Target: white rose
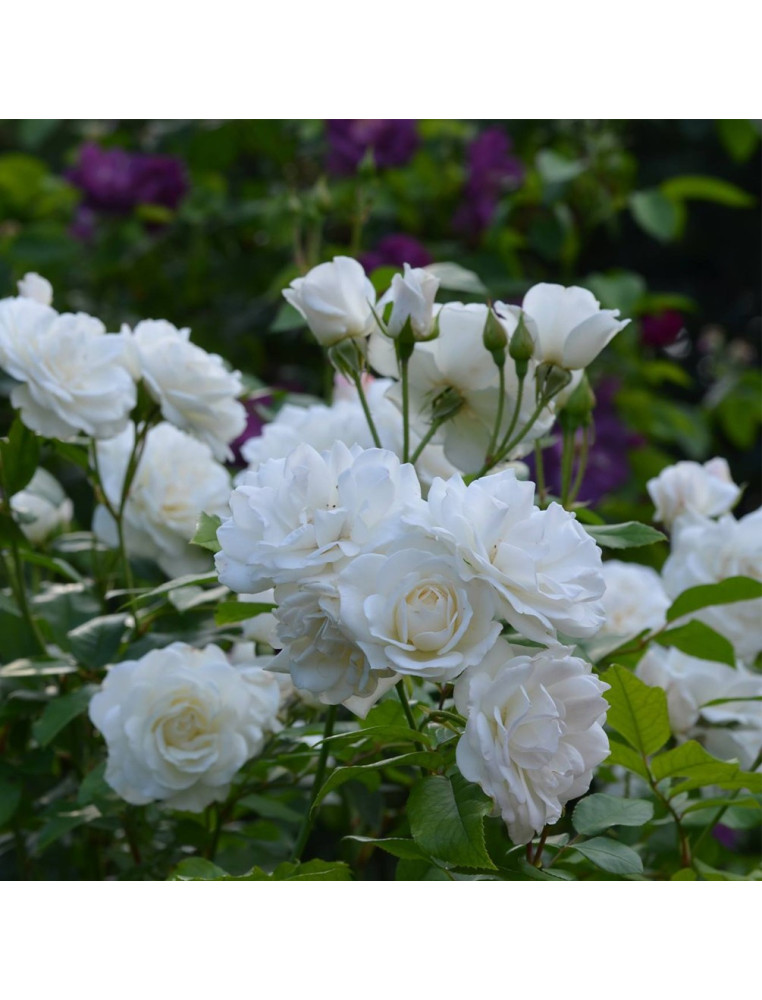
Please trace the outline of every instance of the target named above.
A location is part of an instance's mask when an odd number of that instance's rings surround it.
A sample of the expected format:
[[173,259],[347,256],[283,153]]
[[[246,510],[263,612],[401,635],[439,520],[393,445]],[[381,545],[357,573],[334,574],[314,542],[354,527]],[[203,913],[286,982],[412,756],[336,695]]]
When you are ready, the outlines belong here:
[[501,631],[501,624],[494,619],[495,603],[490,587],[479,580],[464,580],[459,573],[457,560],[447,546],[413,529],[401,532],[394,542],[378,551],[358,555],[339,572],[336,582],[340,602],[339,619],[366,655],[374,671],[391,668],[397,672],[440,682],[453,680],[467,667],[477,664],[495,643]]
[[428,499],[433,533],[452,541],[460,557],[462,577],[483,579],[495,590],[499,603],[499,615],[525,637],[544,643],[555,640],[557,632],[579,638],[592,636],[605,620],[600,599],[604,591],[600,550],[572,514],[553,502],[545,511],[534,505],[534,483],[519,481],[511,469],[466,485],[459,477],[434,481]]
[[645,630],[657,629],[664,624],[666,611],[671,602],[665,591],[661,578],[657,572],[651,568],[634,563],[627,563],[617,560],[608,560],[602,564],[601,571],[605,585],[602,601],[605,620],[599,632],[588,645],[588,652],[594,650],[595,657],[603,655]]
[[[240,449],[252,472],[267,459],[285,457],[302,443],[310,445],[317,451],[328,450],[337,441],[367,449],[375,446],[355,385],[343,384],[337,391],[335,400],[330,406],[322,403],[305,406],[286,404],[278,412],[272,422],[265,426],[261,435],[249,439]],[[372,379],[365,386],[366,399],[383,448],[402,456],[402,424],[400,411],[386,395],[393,382],[388,379]],[[415,465],[422,485],[427,486],[435,476],[447,477],[457,470],[445,459],[441,445],[429,444]],[[417,447],[421,435],[414,432],[411,436],[411,451]],[[245,472],[238,477],[238,482],[243,482],[247,476]]]
[[136,401],[135,360],[125,336],[107,333],[100,320],[82,313],[60,315],[51,308],[28,297],[0,300],[0,366],[21,383],[11,390],[11,404],[18,409],[25,425],[43,436],[67,440],[81,432],[98,439],[112,438],[123,431]]
[[44,469],[38,468],[25,488],[11,497],[10,506],[18,517],[19,525],[26,537],[34,544],[41,544],[49,538],[67,527],[73,516],[73,505],[56,479]]
[[[696,738],[713,754],[724,759],[738,758],[744,768],[750,767],[762,748],[762,701],[744,700],[762,697],[762,676],[748,672],[740,665],[735,669],[725,664],[692,657],[676,649],[652,645],[639,662],[635,673],[647,684],[662,688],[666,693],[670,723],[673,733],[681,740]],[[716,705],[710,703],[721,699],[724,703]]]
[[350,448],[338,442],[322,455],[307,445],[301,445],[284,460],[271,460],[243,477],[230,498],[231,516],[217,529],[221,550],[215,558],[221,582],[239,592],[257,592],[277,584],[317,576],[331,569],[338,561],[356,554],[374,539],[380,541],[396,532],[398,519],[421,509],[420,487],[412,465],[402,465],[397,457],[386,450]]
[[650,479],[646,484],[649,495],[656,508],[655,519],[670,527],[678,517],[686,513],[694,513],[711,517],[717,517],[730,511],[740,497],[741,489],[733,482],[727,462],[724,458],[715,458],[702,465],[692,461],[681,461],[662,470],[658,477]]
[[257,656],[254,642],[240,642],[234,644],[228,655],[228,660],[238,671],[248,686],[252,701],[251,717],[255,718],[263,734],[279,732],[283,727],[278,717],[282,705],[291,696],[293,689],[288,678],[271,670],[275,659],[274,655]]
[[284,298],[300,312],[312,332],[322,346],[329,347],[345,339],[366,337],[376,326],[372,310],[376,300],[375,290],[360,264],[352,258],[337,256],[330,262],[323,263],[310,270],[306,276],[294,280],[283,292]]
[[160,800],[168,807],[198,812],[214,801],[225,800],[235,773],[264,746],[264,733],[261,723],[261,706],[240,671],[229,663],[223,651],[213,644],[199,650],[178,641],[163,649],[154,650],[137,660],[124,661],[111,667],[89,706],[90,719],[103,735],[109,748],[105,779],[125,801],[138,805]]
[[456,751],[457,766],[468,780],[476,782],[495,803],[495,809],[502,817],[515,844],[523,844],[561,817],[564,804],[588,791],[595,769],[609,754],[609,743],[603,727],[608,706],[602,694],[609,687],[592,673],[589,664],[573,656],[568,648],[556,647],[531,655],[501,639],[486,657],[481,668],[467,671],[456,684],[456,704],[468,720]]
[[34,272],[29,272],[17,283],[19,296],[33,300],[45,306],[51,306],[53,299],[53,289],[51,283],[45,278]]
[[341,704],[352,698],[369,699],[377,692],[380,697],[379,681],[393,676],[391,670],[377,671],[372,669],[363,651],[338,623],[336,592],[330,584],[323,582],[301,585],[287,585],[275,589],[279,604],[275,614],[278,621],[278,644],[283,648],[274,660],[272,670],[288,671],[295,687],[313,694],[324,704]]
[[566,369],[581,369],[590,364],[619,331],[629,323],[629,319],[619,320],[619,310],[605,310],[590,291],[577,286],[565,287],[557,284],[539,283],[528,290],[521,306],[529,330],[535,342],[534,358],[538,362],[550,363]]
[[409,319],[414,338],[419,341],[430,336],[434,326],[434,302],[439,285],[439,279],[425,269],[411,267],[405,263],[403,275],[397,274],[393,276],[390,289],[379,303],[379,308],[382,312],[387,303],[392,303],[392,310],[386,325],[387,333],[394,338],[398,338]]
[[[261,435],[249,439],[241,448],[241,453],[253,471],[267,459],[284,458],[301,444],[308,444],[319,452],[328,450],[337,440],[348,446],[357,445],[367,449],[375,445],[355,386],[342,386],[337,399],[330,405],[318,403],[307,406],[285,404],[277,413],[273,420],[264,427]],[[375,379],[365,387],[366,399],[384,448],[400,455],[402,446],[402,427],[399,411],[385,395],[392,382],[386,379]]]
[[[242,390],[240,373],[228,371],[219,355],[210,354],[189,341],[190,329],[178,329],[166,320],[147,320],[138,323],[132,334],[138,352],[142,376],[152,397],[160,404],[162,415],[169,422],[207,444],[220,462],[233,457],[228,444],[241,434],[246,425],[246,410],[237,399]],[[129,328],[124,326],[123,331],[129,337]]]
[[[688,588],[699,585],[716,583],[733,576],[745,576],[762,581],[762,508],[738,520],[728,513],[716,521],[697,515],[683,515],[676,523],[672,538],[672,551],[661,570],[666,592],[673,599]],[[703,608],[689,616],[705,623],[727,638],[734,645],[738,658],[750,663],[762,649],[762,598]]]
[[[150,429],[124,511],[124,531],[127,548],[132,555],[155,560],[170,577],[203,571],[208,565],[208,556],[202,549],[189,545],[201,513],[221,514],[226,510],[230,487],[230,478],[223,466],[216,462],[207,446],[165,422]],[[119,506],[127,465],[134,441],[134,425],[130,425],[124,433],[112,441],[100,443],[97,450],[98,464],[105,492],[112,506]],[[105,507],[97,507],[92,528],[99,539],[114,547],[118,544],[116,525]]]
[[[264,612],[241,622],[242,631],[245,638],[254,642],[277,648],[276,620],[272,612]],[[254,594],[241,594],[239,600],[246,603],[274,604],[274,589],[271,589]]]
[[[500,394],[499,372],[491,353],[484,347],[483,334],[489,308],[482,304],[448,303],[438,311],[439,336],[434,340],[417,343],[408,367],[410,417],[414,430],[421,437],[427,432],[432,420],[432,404],[447,392],[461,401],[456,413],[443,423],[434,441],[442,442],[447,460],[464,473],[474,473],[482,466],[493,431]],[[369,342],[369,361],[381,375],[399,377],[397,362],[390,339],[376,333]],[[505,394],[499,440],[504,435],[512,418],[518,394],[518,382],[513,365],[509,361],[505,367]],[[534,441],[549,431],[554,419],[553,411],[546,408],[526,436],[507,458],[519,458],[531,451]],[[527,422],[536,405],[532,392],[525,392],[522,397],[517,429]],[[401,384],[397,382],[390,389],[388,395],[398,408],[402,408]],[[518,321],[511,315],[498,318],[505,328],[507,338],[515,329]],[[528,378],[531,384],[535,367],[531,361]]]

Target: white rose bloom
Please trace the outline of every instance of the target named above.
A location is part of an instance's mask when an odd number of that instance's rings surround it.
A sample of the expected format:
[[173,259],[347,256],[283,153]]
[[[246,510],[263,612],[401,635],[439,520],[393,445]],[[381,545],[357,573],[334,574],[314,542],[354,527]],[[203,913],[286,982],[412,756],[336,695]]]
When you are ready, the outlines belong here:
[[20,528],[29,541],[35,544],[42,544],[53,535],[65,529],[69,524],[73,516],[73,505],[56,479],[44,469],[38,468],[25,488],[11,497],[10,506],[18,518]]
[[[250,439],[240,448],[251,472],[268,459],[284,458],[302,443],[310,445],[317,451],[328,450],[338,440],[349,447],[356,445],[367,449],[375,446],[356,388],[352,385],[342,385],[336,393],[337,397],[331,405],[320,403],[304,407],[287,403],[278,412],[273,421],[265,426],[261,435]],[[365,386],[366,399],[383,447],[402,457],[402,424],[400,411],[386,395],[393,382],[388,379],[371,379]],[[441,445],[428,444],[415,466],[422,484],[426,488],[436,476],[448,477],[457,471],[444,456]],[[413,433],[411,437],[411,453],[416,447],[421,436]],[[237,482],[245,481],[246,472],[238,476]]]
[[271,670],[275,659],[275,655],[257,656],[254,642],[241,642],[234,644],[228,655],[228,660],[238,671],[247,684],[252,698],[252,711],[263,733],[278,733],[283,727],[277,717],[283,702],[291,696],[293,688],[288,678]]
[[[673,732],[679,740],[696,739],[703,743],[709,752],[723,759],[737,758],[745,769],[750,767],[762,748],[762,701],[748,701],[732,699],[762,698],[762,676],[748,672],[740,665],[735,669],[725,664],[695,658],[675,649],[652,645],[639,662],[635,673],[648,685],[660,687],[666,692],[670,724]],[[731,699],[717,705],[709,704],[718,699]]]
[[215,557],[221,583],[239,592],[257,592],[277,584],[317,576],[331,569],[339,560],[356,555],[362,547],[395,534],[399,518],[420,512],[424,505],[413,466],[401,464],[396,456],[386,450],[351,448],[337,442],[330,450],[320,454],[308,445],[301,445],[284,460],[270,460],[244,477],[229,499],[231,515],[217,530],[221,550]]
[[[728,513],[716,521],[699,515],[685,515],[677,520],[672,538],[672,551],[661,570],[666,592],[673,599],[690,587],[719,582],[731,576],[745,576],[762,581],[762,507],[738,520]],[[739,658],[750,663],[762,649],[762,598],[703,608],[689,616],[705,623],[727,638],[733,645]]]
[[416,341],[430,337],[435,323],[434,302],[439,285],[439,279],[425,269],[419,268],[411,268],[409,264],[404,264],[404,275],[397,274],[393,276],[390,289],[379,302],[379,310],[383,313],[385,306],[391,301],[392,309],[385,328],[391,337],[398,338],[408,319]]
[[[435,439],[442,442],[447,460],[464,473],[474,473],[482,466],[493,431],[499,396],[499,374],[494,359],[483,343],[483,333],[489,308],[482,304],[449,303],[438,311],[439,334],[436,339],[418,343],[409,361],[408,372],[411,422],[416,433],[423,437],[431,423],[432,403],[448,390],[463,402],[456,413],[442,425]],[[400,377],[391,340],[379,333],[370,338],[369,359],[372,366],[384,376]],[[532,449],[534,441],[549,431],[554,419],[553,411],[546,409],[525,437],[507,458],[520,458]],[[518,381],[510,358],[505,365],[505,395],[501,435],[505,433],[513,414],[518,391]],[[517,429],[527,422],[536,405],[533,392],[527,391],[523,394]],[[516,328],[517,319],[512,315],[498,317],[509,337]],[[397,382],[390,389],[388,395],[398,408],[402,408],[401,384]],[[531,361],[526,384],[532,385],[535,365]]]
[[246,761],[260,752],[263,745],[262,707],[255,690],[216,645],[199,650],[178,641],[163,649],[154,650],[137,660],[124,661],[111,667],[89,706],[90,719],[103,735],[108,745],[106,781],[126,802],[139,805],[158,800],[172,808],[198,812],[214,801],[225,800],[233,777]]
[[[557,284],[539,283],[528,290],[520,307],[525,316],[527,327],[535,342],[534,360],[557,365],[565,369],[581,369],[589,365],[620,330],[629,323],[629,319],[619,320],[619,310],[605,310],[590,291],[577,286],[565,287]],[[499,305],[504,310],[516,309]]]
[[[338,440],[349,447],[356,444],[365,449],[375,447],[355,386],[342,386],[339,398],[330,405],[319,403],[304,407],[286,403],[277,413],[273,421],[265,425],[261,435],[249,439],[241,448],[241,453],[251,469],[255,469],[268,459],[284,458],[301,444],[307,444],[320,452],[330,449]],[[365,386],[366,399],[384,448],[399,454],[402,446],[402,426],[399,411],[385,395],[392,382],[386,379],[376,379]]]
[[609,687],[591,672],[589,664],[573,656],[568,648],[559,646],[531,655],[501,639],[478,669],[466,671],[456,685],[456,705],[468,720],[456,751],[457,766],[467,779],[477,783],[495,803],[495,809],[502,817],[515,844],[524,844],[560,818],[565,803],[587,792],[595,769],[609,754],[609,743],[603,728],[608,705],[602,694]]
[[588,653],[593,649],[596,657],[603,655],[645,630],[655,630],[664,624],[666,611],[671,602],[665,591],[661,578],[657,572],[649,567],[617,560],[604,561],[601,570],[605,586],[602,602],[605,620],[599,632],[588,645]]
[[446,544],[428,537],[422,530],[408,529],[381,550],[358,555],[339,572],[336,582],[340,603],[338,615],[343,627],[364,651],[372,668],[381,672],[390,667],[398,673],[441,682],[454,680],[467,667],[477,665],[495,643],[501,631],[501,624],[495,620],[495,601],[490,587],[481,580],[464,580],[458,572],[458,563]]
[[[204,571],[208,566],[208,554],[198,547],[189,545],[201,513],[221,514],[226,511],[231,481],[224,467],[215,461],[207,446],[166,422],[150,429],[124,511],[124,529],[126,545],[132,555],[155,560],[170,577]],[[98,445],[97,454],[100,473],[106,495],[113,506],[119,505],[126,470],[134,439],[134,424],[117,438]],[[118,544],[116,525],[105,507],[97,507],[93,522],[93,532],[105,543],[114,547]]]
[[136,401],[135,358],[125,336],[107,333],[100,320],[82,313],[61,314],[31,298],[18,297],[0,301],[0,366],[21,383],[12,389],[11,401],[26,426],[43,436],[67,440],[83,433],[98,440],[112,438],[124,430]]
[[733,482],[727,462],[724,458],[715,458],[702,465],[692,461],[681,461],[662,470],[658,477],[650,479],[646,484],[649,495],[656,508],[654,519],[669,527],[684,513],[693,513],[711,517],[717,517],[730,511],[740,497],[741,489]]
[[[189,341],[190,329],[178,329],[166,320],[146,320],[137,324],[132,334],[139,356],[141,373],[151,395],[160,405],[163,418],[207,444],[220,462],[233,457],[228,444],[241,434],[246,425],[246,410],[237,399],[242,390],[240,373],[228,371],[219,355],[210,354]],[[129,337],[129,328],[125,326],[122,331]]]
[[326,348],[346,339],[366,337],[376,326],[372,310],[376,300],[375,290],[360,264],[352,258],[337,256],[330,262],[323,263],[310,270],[306,276],[294,280],[283,292],[284,298],[299,311],[320,344]]
[[453,541],[461,560],[461,573],[465,579],[481,578],[493,588],[499,600],[499,615],[525,637],[544,643],[555,640],[557,632],[580,639],[595,634],[603,623],[601,557],[598,546],[573,515],[554,502],[544,511],[534,505],[534,483],[518,481],[513,471],[508,470],[465,485],[462,479],[434,480],[428,499],[433,533]]
[[279,602],[277,612],[279,645],[283,647],[273,662],[273,670],[288,671],[295,687],[313,694],[324,704],[341,704],[352,698],[369,699],[377,692],[380,680],[392,677],[392,670],[377,671],[372,669],[363,651],[341,627],[337,615],[337,601],[334,589],[328,584],[314,583],[302,585],[289,585],[277,588],[276,592]]
[[[277,623],[273,612],[264,612],[241,622],[242,631],[245,638],[254,642],[265,644],[277,649],[277,635],[276,631]],[[272,588],[255,594],[241,594],[239,600],[243,602],[269,604],[275,604],[274,591]]]
[[35,272],[29,272],[17,283],[19,296],[33,300],[45,306],[51,306],[53,299],[53,289],[51,283],[46,279]]

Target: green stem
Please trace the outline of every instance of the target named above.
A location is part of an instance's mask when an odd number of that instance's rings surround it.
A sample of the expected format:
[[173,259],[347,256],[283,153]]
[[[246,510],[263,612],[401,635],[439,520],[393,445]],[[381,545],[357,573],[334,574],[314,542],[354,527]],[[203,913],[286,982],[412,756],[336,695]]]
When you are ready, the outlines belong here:
[[417,728],[410,704],[405,689],[403,677],[395,686],[396,690],[409,726],[411,730],[416,730]]
[[47,645],[37,623],[32,614],[27,596],[23,565],[17,540],[13,538],[10,542],[11,560],[11,566],[6,565],[13,595],[22,617],[26,623],[39,650],[43,655],[47,653]]
[[302,821],[293,852],[293,861],[299,861],[306,845],[312,827],[314,806],[323,782],[327,765],[327,761],[329,750],[329,739],[332,734],[338,707],[334,705],[329,707],[325,723],[323,739],[315,775],[310,803]]
[[445,420],[434,420],[430,426],[429,429],[421,440],[409,459],[410,463],[415,464],[428,444],[444,421]]
[[360,371],[356,370],[352,372],[352,378],[357,389],[361,405],[368,425],[376,447],[382,448],[381,440],[371,414],[367,401],[362,383],[362,376]]
[[[502,422],[505,402],[505,374],[504,365],[498,366],[499,378],[499,392],[497,409],[495,422],[485,458],[485,463],[490,461],[496,449],[498,436]],[[517,401],[517,406],[514,410],[512,425],[517,417],[518,409],[520,405],[520,395]],[[523,381],[520,381],[519,386],[523,386]]]
[[545,480],[543,450],[539,441],[536,441],[534,446],[535,454],[535,473],[539,505],[544,507],[547,495]]
[[405,464],[410,461],[410,432],[409,409],[409,379],[408,374],[409,358],[405,357],[401,357],[399,361],[401,378],[402,407],[403,427],[403,456],[402,460]]
[[[739,794],[741,790],[740,788],[735,790],[724,805],[720,807],[709,822],[704,828],[694,843],[694,855],[698,850],[704,839],[714,828],[721,820],[724,814],[731,805],[733,801]],[[756,759],[748,770],[754,773],[762,764],[762,752],[761,750]]]
[[588,461],[590,440],[589,433],[589,428],[584,428],[583,437],[579,455],[577,469],[574,481],[572,485],[569,497],[569,505],[573,504],[577,497],[582,484]]
[[564,427],[562,437],[563,445],[561,465],[561,495],[562,505],[568,509],[570,491],[575,447],[574,430],[568,427]]

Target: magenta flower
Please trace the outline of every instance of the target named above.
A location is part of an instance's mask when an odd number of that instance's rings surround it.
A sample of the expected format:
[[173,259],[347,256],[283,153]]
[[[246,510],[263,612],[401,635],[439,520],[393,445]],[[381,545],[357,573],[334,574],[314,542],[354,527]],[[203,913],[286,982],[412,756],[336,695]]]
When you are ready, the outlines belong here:
[[326,125],[326,136],[329,147],[327,169],[335,175],[348,175],[354,173],[368,150],[372,151],[376,166],[380,168],[402,166],[410,160],[419,144],[416,120],[399,120],[369,119],[365,120],[327,120]]

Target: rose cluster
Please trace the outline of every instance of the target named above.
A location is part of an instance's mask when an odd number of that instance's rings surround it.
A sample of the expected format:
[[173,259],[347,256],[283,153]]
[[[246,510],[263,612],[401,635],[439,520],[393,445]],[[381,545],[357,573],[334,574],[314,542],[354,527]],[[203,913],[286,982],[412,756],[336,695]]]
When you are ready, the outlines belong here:
[[[666,612],[673,600],[691,587],[718,583],[729,577],[740,576],[762,581],[762,509],[737,519],[729,512],[741,496],[724,459],[715,458],[705,464],[684,460],[666,468],[646,485],[656,508],[655,517],[671,529],[671,551],[660,573],[647,566],[611,560],[602,565],[606,588],[603,598],[606,622],[587,647],[594,659],[641,635],[666,629]],[[642,681],[665,689],[673,732],[678,739],[698,739],[717,757],[738,759],[748,769],[762,752],[762,676],[751,668],[762,649],[762,598],[700,608],[673,623],[678,626],[694,619],[710,627],[732,645],[735,655],[734,665],[693,656],[673,647],[651,644],[635,670]]]
[[[519,697],[528,699],[528,717],[506,687],[505,724],[492,734],[517,768],[509,779],[496,756],[484,756],[477,780],[494,798],[516,839],[557,819],[564,803],[585,783],[608,751],[602,725],[607,707],[601,696],[605,687],[560,639],[593,635],[602,623],[600,551],[573,516],[556,503],[543,510],[534,503],[534,487],[507,470],[467,485],[460,476],[434,480],[425,501],[414,469],[387,450],[337,444],[322,453],[303,443],[286,457],[270,459],[242,476],[230,499],[231,514],[217,530],[221,549],[216,558],[220,581],[243,595],[274,587],[278,654],[272,668],[289,672],[294,684],[329,705],[374,698],[404,675],[435,683],[458,681],[467,722],[464,747],[471,746],[486,710],[494,721],[496,707],[487,710],[481,677],[485,670],[515,679]],[[506,621],[518,635],[544,646],[542,654],[523,655],[500,638]],[[538,792],[530,820],[520,802],[528,784]],[[523,719],[520,732],[506,723],[511,712]],[[514,757],[520,742],[528,751]]]

